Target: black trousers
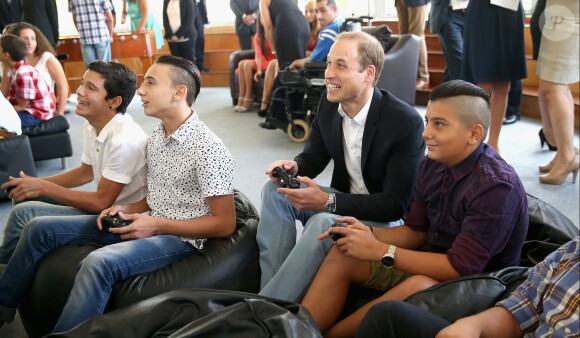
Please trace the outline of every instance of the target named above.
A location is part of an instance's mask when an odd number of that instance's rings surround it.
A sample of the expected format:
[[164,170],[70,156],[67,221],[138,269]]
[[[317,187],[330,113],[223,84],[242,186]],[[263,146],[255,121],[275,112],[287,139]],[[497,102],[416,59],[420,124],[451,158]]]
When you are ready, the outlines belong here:
[[356,337],[363,338],[373,337],[432,338],[442,329],[452,324],[445,320],[413,305],[399,301],[386,301],[377,304],[372,307],[362,321],[356,333]]
[[182,42],[170,42],[168,43],[170,51],[172,56],[178,56],[186,59],[194,63],[194,39],[190,38],[189,40]]

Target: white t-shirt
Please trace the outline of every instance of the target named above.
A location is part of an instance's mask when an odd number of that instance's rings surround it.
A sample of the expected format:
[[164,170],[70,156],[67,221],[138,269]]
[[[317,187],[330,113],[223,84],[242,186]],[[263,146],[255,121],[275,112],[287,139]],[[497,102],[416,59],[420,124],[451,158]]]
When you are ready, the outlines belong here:
[[124,114],[116,114],[105,126],[98,136],[94,127],[85,121],[84,138],[84,147],[81,161],[93,168],[94,182],[98,185],[102,176],[114,182],[126,184],[114,204],[125,204],[137,202],[145,198],[147,194],[147,176],[146,153],[147,136],[141,127],[135,123],[130,115]]
[[21,121],[16,112],[14,108],[6,98],[0,93],[0,128],[1,128],[9,132],[18,134],[18,135],[22,134],[21,125]]

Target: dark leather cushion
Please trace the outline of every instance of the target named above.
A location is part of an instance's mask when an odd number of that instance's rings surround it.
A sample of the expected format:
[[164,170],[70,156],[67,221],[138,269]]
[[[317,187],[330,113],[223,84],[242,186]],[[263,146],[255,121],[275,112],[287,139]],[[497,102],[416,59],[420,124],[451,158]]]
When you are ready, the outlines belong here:
[[[198,253],[153,272],[129,278],[114,285],[105,313],[107,312],[170,291],[182,288],[204,287],[258,293],[260,280],[259,257],[258,248],[255,240],[258,218],[257,210],[242,193],[235,191],[236,222],[237,230],[232,236],[225,238],[217,238],[208,240],[203,250]],[[63,308],[74,281],[78,264],[87,255],[99,247],[94,245],[73,246],[69,245],[58,249],[46,256],[40,264],[33,280],[19,307],[19,311],[24,327],[30,337],[44,336],[52,330]]]
[[[27,174],[32,176],[36,176],[36,169],[31,150],[29,139],[26,135],[20,135],[11,137],[0,139],[0,184],[6,183],[9,179],[9,176],[18,177],[21,170]],[[4,189],[0,189],[0,199],[5,198],[6,196]]]
[[43,135],[52,134],[68,130],[70,126],[68,121],[66,117],[62,116],[56,116],[38,125],[31,127],[24,128],[22,132],[26,135],[33,137],[34,136],[38,136]]
[[49,336],[54,337],[82,338],[91,336],[98,337],[229,337],[302,337],[321,337],[313,320],[306,309],[295,303],[267,298],[252,294],[220,290],[200,289],[182,289],[160,295],[100,316],[92,317],[68,332]]

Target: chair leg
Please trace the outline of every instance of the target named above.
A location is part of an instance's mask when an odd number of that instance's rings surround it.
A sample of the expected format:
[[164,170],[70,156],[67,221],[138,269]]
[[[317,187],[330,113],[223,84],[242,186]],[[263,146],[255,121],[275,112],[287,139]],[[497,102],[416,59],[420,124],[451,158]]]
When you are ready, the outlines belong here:
[[67,168],[67,161],[66,157],[62,157],[61,160],[61,165],[63,170]]

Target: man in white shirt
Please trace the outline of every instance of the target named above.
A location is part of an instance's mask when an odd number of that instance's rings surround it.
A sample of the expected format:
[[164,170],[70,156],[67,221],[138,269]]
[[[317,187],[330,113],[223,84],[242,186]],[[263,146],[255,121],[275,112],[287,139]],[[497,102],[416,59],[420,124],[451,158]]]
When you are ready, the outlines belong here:
[[[11,177],[9,182],[3,183],[2,188],[9,191],[8,196],[18,202],[28,199],[39,199],[47,201],[28,201],[18,204],[12,209],[4,230],[3,242],[0,248],[0,263],[6,264],[14,251],[24,228],[29,221],[38,216],[56,216],[97,214],[114,203],[129,203],[138,201],[144,198],[147,192],[146,183],[147,170],[145,152],[147,136],[139,125],[128,115],[124,114],[136,91],[136,75],[125,66],[114,62],[94,61],[84,75],[77,92],[78,102],[75,112],[86,119],[84,129],[84,147],[80,165],[72,170],[49,177],[39,178],[31,177],[22,172],[18,178]],[[97,191],[85,191],[71,190],[90,182],[95,182]]]

